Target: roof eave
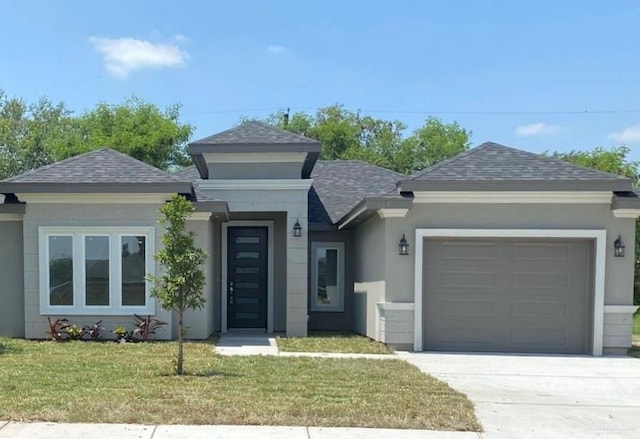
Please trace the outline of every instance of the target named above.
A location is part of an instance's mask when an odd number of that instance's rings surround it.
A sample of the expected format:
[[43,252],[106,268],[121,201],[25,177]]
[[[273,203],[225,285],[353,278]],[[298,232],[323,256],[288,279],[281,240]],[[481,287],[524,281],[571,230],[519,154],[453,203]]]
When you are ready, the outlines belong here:
[[10,203],[6,204],[0,204],[0,214],[24,214],[25,212],[25,203]]
[[631,190],[631,179],[622,179],[598,180],[502,180],[402,180],[397,183],[400,192],[461,191],[520,191],[524,192],[531,191],[605,191],[622,192]]
[[150,182],[128,183],[62,183],[40,182],[0,182],[0,193],[191,193],[192,189],[191,183],[175,181],[177,182],[162,182],[154,183]]
[[225,201],[204,201],[202,202],[194,202],[193,204],[195,212],[208,212],[212,213],[212,218],[223,221],[229,221],[229,212],[228,203]]
[[339,229],[351,229],[356,227],[368,219],[381,209],[410,209],[413,204],[413,198],[407,197],[398,198],[382,197],[370,197],[363,200],[355,206],[336,223]]
[[322,145],[318,142],[298,143],[207,143],[193,143],[189,144],[188,150],[190,155],[200,155],[206,153],[236,153],[240,152],[253,153],[278,152],[306,152],[310,153],[314,152],[319,153]]

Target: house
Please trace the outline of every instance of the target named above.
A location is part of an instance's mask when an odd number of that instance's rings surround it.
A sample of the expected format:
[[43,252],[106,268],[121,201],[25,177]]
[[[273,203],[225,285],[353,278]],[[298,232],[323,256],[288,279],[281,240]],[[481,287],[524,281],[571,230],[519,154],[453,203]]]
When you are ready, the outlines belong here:
[[204,309],[187,313],[190,338],[207,338],[212,332],[252,329],[303,337],[311,330],[352,330],[403,349],[604,354],[624,352],[630,345],[633,296],[635,221],[640,213],[640,202],[630,180],[489,142],[410,176],[357,161],[319,161],[320,143],[255,121],[191,143],[189,149],[195,165],[172,175],[110,149],[102,149],[55,163],[0,182],[4,201],[0,207],[0,335],[43,338],[49,317],[67,317],[79,325],[102,319],[107,326],[130,322],[132,313],[153,314],[170,323],[161,337],[176,336],[176,321],[151,298],[143,274],[159,271],[151,256],[161,244],[158,208],[176,193],[190,198],[196,208],[187,225],[196,233],[198,244],[208,253]]

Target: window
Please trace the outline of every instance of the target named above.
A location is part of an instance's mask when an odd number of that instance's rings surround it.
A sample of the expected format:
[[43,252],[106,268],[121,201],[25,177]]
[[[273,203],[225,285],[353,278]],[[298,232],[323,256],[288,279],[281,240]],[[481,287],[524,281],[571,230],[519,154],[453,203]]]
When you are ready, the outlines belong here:
[[311,251],[312,255],[311,262],[311,272],[312,278],[310,306],[312,311],[344,312],[344,243],[340,242],[313,242],[311,245]]
[[41,314],[128,315],[133,313],[150,314],[155,312],[154,302],[150,298],[150,286],[145,279],[146,274],[153,274],[154,266],[152,259],[154,228],[109,228],[97,227],[83,228],[61,227],[40,227],[40,287],[41,291],[40,308]]

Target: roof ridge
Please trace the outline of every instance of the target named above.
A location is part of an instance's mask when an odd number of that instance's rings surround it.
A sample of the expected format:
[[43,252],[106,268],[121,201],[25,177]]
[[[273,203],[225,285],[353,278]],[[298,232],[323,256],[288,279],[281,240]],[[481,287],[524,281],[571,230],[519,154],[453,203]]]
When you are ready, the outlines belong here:
[[542,154],[534,153],[529,151],[523,150],[506,145],[493,142],[485,142],[480,146],[484,145],[491,146],[496,146],[530,156],[530,157],[543,160],[554,163],[559,163],[575,167],[584,170],[608,175],[622,179],[631,179],[625,176],[581,165],[571,162]]
[[458,160],[469,156],[474,154],[479,151],[485,149],[490,146],[491,142],[485,142],[480,145],[457,154],[454,156],[447,159],[441,161],[433,165],[422,170],[415,172],[407,177],[412,180],[425,175],[431,172],[439,169],[444,166],[454,162]]
[[359,159],[335,159],[331,160],[318,160],[318,162],[329,163],[358,163],[363,164],[369,166],[375,167],[390,173],[393,173],[400,177],[406,177],[407,175],[380,165],[372,163]]
[[[253,125],[277,134],[284,134],[288,136],[292,139],[296,139],[301,143],[321,143],[317,140],[301,134],[286,130],[259,120],[248,120],[228,129],[191,142],[190,144],[206,144],[210,140],[214,140],[217,138],[223,137],[227,134],[244,126],[249,126]],[[284,143],[295,143],[293,142],[281,142]]]

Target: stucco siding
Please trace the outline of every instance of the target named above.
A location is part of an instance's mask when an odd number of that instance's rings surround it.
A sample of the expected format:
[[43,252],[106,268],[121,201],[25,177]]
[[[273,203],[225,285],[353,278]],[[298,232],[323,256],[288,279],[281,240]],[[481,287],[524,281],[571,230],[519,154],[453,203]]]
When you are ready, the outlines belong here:
[[0,214],[0,329],[0,336],[17,337],[24,337],[24,299],[23,242],[22,221],[3,221]]
[[[276,246],[274,250],[274,331],[281,331],[278,298],[284,292],[286,298],[284,319],[286,335],[291,336],[306,336],[308,327],[308,312],[307,308],[308,292],[308,265],[307,261],[308,243],[308,189],[277,189],[225,190],[206,190],[207,195],[213,198],[228,200],[231,219],[269,219],[269,214],[276,212],[283,215],[278,225],[274,224],[274,239],[276,243],[284,245],[284,254]],[[294,237],[292,231],[297,221],[302,229],[302,237]],[[285,284],[282,289],[275,283],[279,279],[284,279]],[[277,263],[283,257],[284,264]],[[280,271],[284,265],[285,272]]]
[[209,173],[209,179],[299,179],[301,176],[302,163],[296,162],[275,162],[271,163],[208,163]]
[[198,310],[188,310],[185,314],[185,318],[184,322],[187,329],[186,337],[190,339],[205,339],[209,337],[213,331],[214,308],[213,287],[215,281],[213,268],[214,260],[212,257],[213,241],[213,225],[211,221],[207,220],[188,220],[186,230],[196,232],[196,245],[207,253],[207,259],[203,268],[205,272],[206,282],[202,292],[205,299],[205,303],[203,308]]
[[[615,218],[608,204],[415,204],[405,218],[391,218],[386,220],[385,247],[384,251],[387,255],[385,296],[387,302],[414,302],[414,284],[415,228],[472,229],[490,228],[495,229],[603,229],[607,231],[605,278],[605,305],[631,305],[633,301],[633,286],[634,266],[633,247],[635,240],[635,219]],[[617,347],[631,339],[625,335],[618,335],[621,329],[605,323],[604,330],[604,347]],[[410,245],[410,258],[402,257],[390,257],[397,254],[397,241],[404,232]],[[627,246],[627,257],[617,259],[613,254],[613,243],[619,234]]]
[[[162,230],[157,223],[160,205],[148,204],[27,204],[25,213],[23,230],[24,250],[25,302],[24,314],[25,324],[25,337],[30,338],[44,338],[47,327],[47,315],[40,315],[39,302],[39,227],[45,226],[82,227],[135,227],[142,226],[155,228],[155,249],[160,248]],[[116,316],[84,315],[56,315],[51,318],[66,317],[71,323],[79,325],[90,324],[102,319],[107,331],[111,331],[120,323],[132,328],[133,317],[128,315]],[[172,313],[163,310],[156,303],[154,316],[168,323],[160,332],[156,338],[169,339],[172,333]],[[160,266],[156,264],[156,273],[160,273]]]
[[376,321],[376,303],[384,301],[386,292],[386,229],[384,221],[377,217],[374,217],[353,231],[353,256],[354,308],[353,312],[354,318],[353,330],[372,338],[379,339],[376,329],[378,325]]

